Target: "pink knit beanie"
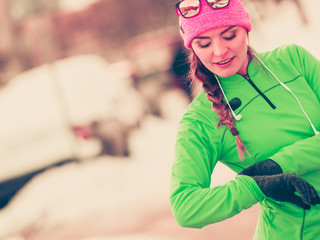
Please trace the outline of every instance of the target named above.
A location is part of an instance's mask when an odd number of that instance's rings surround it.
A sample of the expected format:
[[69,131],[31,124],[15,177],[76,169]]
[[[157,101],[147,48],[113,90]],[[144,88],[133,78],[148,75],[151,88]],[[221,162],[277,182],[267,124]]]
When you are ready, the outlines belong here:
[[241,0],[230,0],[229,4],[226,8],[216,9],[211,8],[205,0],[200,0],[200,12],[196,16],[189,18],[185,18],[179,15],[179,19],[180,33],[184,41],[185,47],[191,49],[191,43],[193,38],[209,30],[222,27],[233,26],[240,26],[246,28],[249,33],[251,30],[251,23],[249,15],[242,4]]

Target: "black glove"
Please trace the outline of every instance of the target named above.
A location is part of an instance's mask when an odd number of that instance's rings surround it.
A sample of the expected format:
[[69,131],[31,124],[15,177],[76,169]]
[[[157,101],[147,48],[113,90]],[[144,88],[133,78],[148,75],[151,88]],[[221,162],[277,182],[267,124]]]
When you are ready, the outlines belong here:
[[[265,195],[277,201],[284,202],[288,202],[294,204],[299,207],[306,209],[310,209],[311,205],[320,204],[320,198],[317,192],[312,185],[300,177],[294,174],[276,174],[278,175],[262,176],[253,176],[253,178],[257,183],[260,188]],[[300,196],[293,193],[298,192]]]
[[264,175],[272,175],[279,174],[283,173],[283,172],[280,166],[274,161],[270,159],[268,159],[254,164],[246,168],[239,173],[239,175],[255,176]]

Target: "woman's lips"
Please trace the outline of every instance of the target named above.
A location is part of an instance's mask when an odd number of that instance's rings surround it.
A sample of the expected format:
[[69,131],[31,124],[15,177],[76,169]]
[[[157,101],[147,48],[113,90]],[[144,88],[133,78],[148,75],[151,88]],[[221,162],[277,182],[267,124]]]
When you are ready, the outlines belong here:
[[235,57],[229,58],[225,60],[214,63],[220,66],[222,66],[226,65],[231,62],[234,58]]

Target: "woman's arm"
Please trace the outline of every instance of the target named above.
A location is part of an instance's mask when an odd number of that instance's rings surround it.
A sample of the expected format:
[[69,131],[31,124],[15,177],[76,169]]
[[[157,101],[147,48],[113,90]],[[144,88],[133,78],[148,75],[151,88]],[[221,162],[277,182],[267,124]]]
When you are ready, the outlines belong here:
[[[270,158],[279,164],[282,169],[284,173],[295,173],[301,175],[310,171],[320,170],[320,134],[319,134],[312,137],[299,141],[292,145],[285,147],[273,156],[270,156]],[[289,57],[295,67],[307,81],[310,87],[320,102],[320,61],[316,59],[313,55],[303,48],[299,46],[295,45],[289,45],[287,49],[289,53]],[[313,124],[319,126],[319,123],[314,122]],[[320,131],[320,129],[316,130]]]
[[311,171],[320,170],[320,134],[319,134],[312,137],[299,141],[292,145],[285,147],[277,153],[269,158],[279,164],[281,168],[284,173],[295,173],[300,176],[306,173]]
[[252,178],[247,176],[237,176],[235,180],[231,181],[224,185],[216,187],[210,187],[211,179],[211,175],[219,157],[221,150],[220,138],[216,135],[214,127],[210,124],[205,124],[201,121],[192,118],[184,117],[180,124],[175,149],[175,157],[172,168],[171,185],[171,193],[170,198],[173,215],[181,226],[187,227],[200,228],[210,224],[224,220],[233,216],[262,200],[265,196]]

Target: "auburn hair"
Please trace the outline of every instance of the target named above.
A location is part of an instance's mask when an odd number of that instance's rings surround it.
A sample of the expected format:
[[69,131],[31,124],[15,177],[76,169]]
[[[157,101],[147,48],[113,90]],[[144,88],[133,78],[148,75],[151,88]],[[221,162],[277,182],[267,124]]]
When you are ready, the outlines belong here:
[[223,94],[219,86],[215,75],[205,67],[195,53],[191,50],[189,55],[190,69],[189,75],[190,75],[191,82],[198,81],[202,83],[203,88],[207,95],[208,100],[212,102],[212,109],[216,112],[219,119],[218,126],[225,125],[231,132],[235,139],[240,159],[243,160],[244,158],[244,153],[246,152],[249,154],[242,141],[239,136],[239,133],[235,126],[235,121],[230,112],[230,110],[223,98]]

